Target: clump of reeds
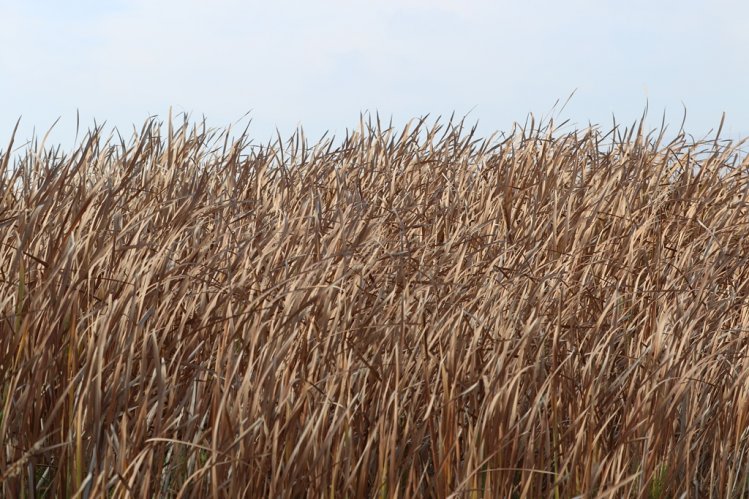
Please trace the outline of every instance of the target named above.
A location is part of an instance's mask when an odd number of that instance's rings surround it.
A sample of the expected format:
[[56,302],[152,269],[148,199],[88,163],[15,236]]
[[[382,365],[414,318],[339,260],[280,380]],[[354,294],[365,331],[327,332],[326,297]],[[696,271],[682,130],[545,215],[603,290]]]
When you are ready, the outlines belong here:
[[518,126],[510,135],[481,141],[459,123],[412,123],[412,128],[394,130],[370,119],[344,139],[309,145],[301,134],[261,146],[186,122],[176,128],[151,121],[129,141],[92,131],[69,153],[33,142],[19,153],[11,144],[0,156],[0,397],[0,495],[7,497],[299,497],[445,496],[468,497],[720,497],[741,496],[749,491],[749,166],[734,144],[647,132],[641,127],[563,132],[550,124]]

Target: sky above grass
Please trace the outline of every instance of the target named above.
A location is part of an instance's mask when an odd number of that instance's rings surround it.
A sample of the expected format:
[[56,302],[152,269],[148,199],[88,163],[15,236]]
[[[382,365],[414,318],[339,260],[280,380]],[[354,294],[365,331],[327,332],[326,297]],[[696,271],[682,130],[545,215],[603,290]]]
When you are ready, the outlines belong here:
[[624,124],[639,118],[648,102],[648,124],[657,127],[664,112],[671,127],[679,127],[686,106],[686,131],[701,136],[719,125],[722,112],[726,113],[725,135],[733,138],[749,133],[749,2],[724,0],[698,1],[536,1],[407,0],[349,1],[130,0],[0,1],[0,144],[5,144],[18,117],[22,116],[19,138],[25,140],[34,132],[41,134],[60,117],[50,140],[68,146],[74,141],[77,111],[85,129],[95,121],[129,131],[149,116],[184,112],[215,127],[233,123],[249,112],[251,134],[262,143],[278,130],[287,137],[300,123],[312,140],[329,130],[338,135],[357,125],[361,111],[375,112],[399,125],[420,115],[468,115],[469,124],[478,121],[481,134],[509,130],[513,122],[523,122],[531,111],[537,116],[549,115],[555,103],[575,94],[564,110],[551,113],[581,128],[591,122],[610,127],[613,115]]

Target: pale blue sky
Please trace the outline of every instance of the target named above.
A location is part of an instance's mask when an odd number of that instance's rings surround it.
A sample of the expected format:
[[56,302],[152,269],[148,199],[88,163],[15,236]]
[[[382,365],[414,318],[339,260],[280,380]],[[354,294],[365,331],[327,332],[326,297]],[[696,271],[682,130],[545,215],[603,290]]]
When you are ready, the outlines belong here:
[[251,110],[251,132],[260,142],[268,139],[276,126],[286,136],[300,123],[313,140],[328,129],[339,134],[357,124],[360,111],[377,111],[399,124],[423,114],[469,114],[469,121],[479,120],[481,133],[509,129],[513,121],[523,121],[529,112],[542,115],[577,90],[561,116],[583,127],[590,121],[608,126],[613,112],[619,122],[630,122],[640,115],[649,99],[649,123],[656,127],[664,110],[673,128],[681,122],[683,101],[687,108],[686,130],[699,135],[717,126],[725,110],[727,136],[749,133],[749,2],[722,0],[701,1],[581,0],[554,1],[420,0],[343,1],[135,0],[102,1],[0,0],[0,143],[5,144],[17,117],[23,114],[20,139],[28,138],[33,127],[42,132],[61,116],[52,140],[72,145],[77,108],[86,128],[96,119],[129,130],[153,113],[165,117],[171,105],[175,112],[190,111],[196,120],[205,115],[212,126],[229,124]]

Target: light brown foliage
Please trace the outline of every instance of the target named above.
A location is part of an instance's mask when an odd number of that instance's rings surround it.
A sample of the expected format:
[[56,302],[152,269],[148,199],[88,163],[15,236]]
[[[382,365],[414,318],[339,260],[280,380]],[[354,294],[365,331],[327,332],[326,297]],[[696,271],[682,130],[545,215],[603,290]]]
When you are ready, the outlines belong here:
[[503,139],[477,140],[459,124],[415,126],[398,132],[370,120],[336,146],[327,140],[309,148],[301,135],[261,147],[189,124],[165,132],[152,121],[128,143],[106,140],[94,129],[69,156],[34,143],[14,160],[6,149],[0,196],[0,384],[0,493],[5,497],[35,496],[397,497],[570,497],[580,494],[601,497],[729,497],[747,494],[749,406],[749,217],[749,176],[731,144],[643,133],[641,127],[603,133],[595,129],[564,133],[550,126],[525,125]]

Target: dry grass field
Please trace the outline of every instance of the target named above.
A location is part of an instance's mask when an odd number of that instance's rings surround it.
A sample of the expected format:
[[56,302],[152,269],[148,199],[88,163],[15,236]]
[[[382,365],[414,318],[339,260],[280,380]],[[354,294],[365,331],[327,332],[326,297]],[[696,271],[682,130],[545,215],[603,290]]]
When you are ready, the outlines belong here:
[[746,497],[749,492],[749,164],[733,143],[644,130],[641,125],[572,131],[531,121],[506,135],[480,140],[460,122],[418,123],[399,131],[368,118],[344,139],[308,144],[302,133],[258,147],[248,137],[187,122],[149,122],[129,140],[92,130],[71,150],[7,143],[0,154],[0,493],[1,497],[554,497]]

